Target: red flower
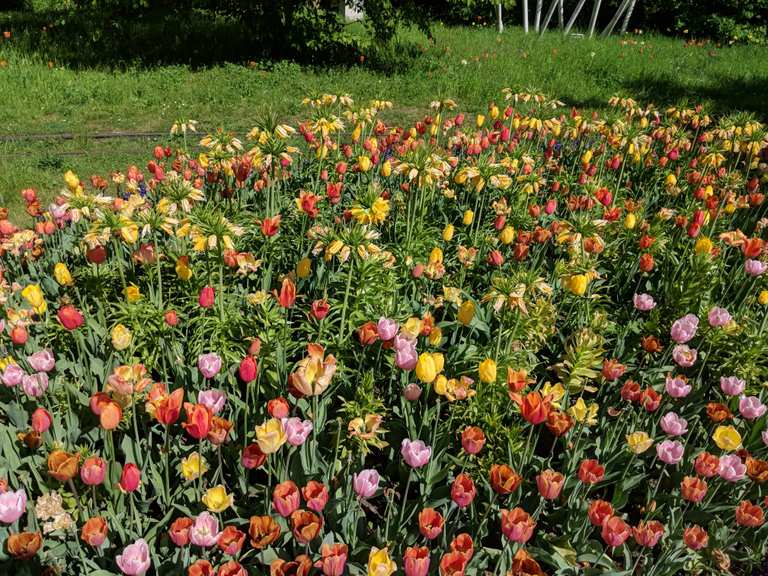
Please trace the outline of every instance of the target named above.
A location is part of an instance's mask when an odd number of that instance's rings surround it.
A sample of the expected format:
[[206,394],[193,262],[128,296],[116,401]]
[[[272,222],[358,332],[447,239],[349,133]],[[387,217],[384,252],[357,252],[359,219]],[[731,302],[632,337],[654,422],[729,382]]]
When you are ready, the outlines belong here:
[[219,567],[217,574],[217,576],[248,576],[248,571],[240,564],[234,560],[230,560]]
[[274,236],[278,232],[281,220],[281,216],[279,214],[276,216],[263,219],[261,223],[261,231],[265,236],[270,237]]
[[213,576],[214,572],[214,568],[209,561],[203,559],[199,559],[188,567],[187,574],[189,576]]
[[501,509],[501,526],[503,534],[510,540],[524,545],[532,536],[536,523],[528,513],[520,507],[517,507],[512,510]]
[[705,451],[698,455],[694,463],[694,466],[696,473],[706,478],[712,477],[718,474],[719,464],[719,457],[716,456]]
[[626,367],[617,360],[615,359],[605,359],[603,361],[601,373],[606,380],[610,381],[614,381],[621,377],[626,372]]
[[190,541],[190,537],[189,532],[194,523],[194,519],[187,517],[182,517],[176,519],[171,525],[169,532],[169,536],[175,545],[181,547],[188,545]]
[[267,405],[268,412],[273,418],[282,419],[288,417],[290,410],[290,406],[287,400],[282,397],[278,397],[269,401]]
[[46,432],[50,427],[52,423],[52,418],[46,409],[39,407],[33,413],[31,417],[31,426],[33,431],[39,434]]
[[653,255],[649,253],[643,253],[640,258],[639,265],[640,269],[644,272],[651,272],[653,269],[655,264]]
[[461,438],[462,448],[469,454],[473,455],[479,453],[485,444],[486,438],[481,428],[474,426],[468,426],[462,433]]
[[661,401],[661,395],[651,388],[647,388],[642,391],[639,399],[640,403],[647,412],[653,412],[659,408]]
[[227,526],[220,532],[217,542],[217,546],[226,554],[232,556],[239,554],[246,537],[245,533],[233,526]]
[[123,468],[119,484],[119,488],[126,493],[131,493],[138,489],[141,481],[141,471],[134,463],[128,463]]
[[606,519],[602,525],[601,536],[605,543],[609,546],[615,548],[622,545],[630,536],[632,534],[632,530],[631,526],[618,516],[611,516],[610,518]]
[[432,540],[438,537],[442,531],[444,523],[444,518],[440,513],[432,508],[424,508],[419,514],[418,519],[420,532],[427,540]]
[[652,520],[650,521],[641,521],[633,530],[633,535],[635,540],[640,546],[647,547],[654,547],[663,535],[665,530],[663,525],[660,521]]
[[467,562],[465,558],[460,552],[453,551],[442,556],[439,566],[439,572],[440,576],[464,576],[465,567]]
[[324,299],[318,299],[313,302],[311,306],[311,312],[313,317],[318,320],[322,320],[328,313],[330,309],[330,304]]
[[241,380],[246,384],[252,382],[256,379],[258,372],[258,361],[251,355],[247,355],[240,362],[238,370],[238,374]]
[[212,414],[209,408],[202,404],[197,404],[185,403],[184,407],[187,417],[187,421],[182,424],[187,433],[192,437],[199,440],[207,437],[211,427]]
[[241,458],[241,462],[245,469],[250,469],[258,468],[263,465],[267,457],[262,451],[257,443],[252,443],[244,448]]
[[614,510],[612,506],[609,502],[599,499],[591,502],[588,508],[588,512],[587,512],[590,523],[595,526],[601,526],[605,520],[614,514]]
[[210,308],[214,305],[215,299],[215,289],[211,286],[204,286],[199,295],[198,302],[200,307],[205,308]]
[[452,551],[461,553],[465,558],[467,562],[472,558],[474,551],[474,547],[472,537],[467,533],[461,533],[454,538],[450,544],[450,547]]
[[685,545],[692,550],[700,550],[707,547],[708,543],[708,534],[704,529],[697,525],[694,525],[689,527],[685,528],[683,538]]
[[752,503],[747,500],[742,500],[736,508],[735,515],[736,523],[740,526],[755,528],[761,526],[765,521],[764,512],[760,506]]
[[585,459],[580,464],[578,472],[578,476],[581,481],[588,484],[592,484],[597,483],[603,480],[605,472],[604,468],[597,460],[591,459]]
[[452,485],[451,492],[451,498],[461,509],[470,505],[476,494],[476,489],[471,477],[461,472],[455,479]]
[[69,331],[73,331],[83,325],[84,321],[83,315],[73,305],[65,305],[58,310],[57,317],[62,326]]
[[164,320],[166,324],[170,327],[174,327],[178,325],[178,316],[176,310],[169,310],[164,313]]
[[550,409],[549,400],[536,391],[531,391],[518,402],[524,419],[530,423],[536,425],[546,421],[548,417]]
[[322,483],[311,479],[302,490],[302,494],[306,502],[309,509],[319,513],[323,510],[329,499],[329,493],[327,487]]
[[166,395],[160,400],[155,409],[155,417],[163,426],[169,426],[173,424],[179,419],[181,408],[183,402],[184,392],[183,388],[178,388],[170,394]]
[[407,547],[403,559],[403,568],[406,576],[428,576],[430,562],[429,549],[426,547]]

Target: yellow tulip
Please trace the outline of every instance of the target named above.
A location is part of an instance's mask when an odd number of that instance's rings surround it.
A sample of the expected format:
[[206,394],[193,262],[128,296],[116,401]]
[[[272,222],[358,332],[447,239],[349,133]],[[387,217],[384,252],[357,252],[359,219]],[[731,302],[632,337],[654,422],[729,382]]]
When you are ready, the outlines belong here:
[[430,383],[434,381],[439,372],[436,367],[435,360],[432,353],[424,352],[419,356],[415,370],[417,378],[424,383]]
[[463,225],[468,226],[472,224],[474,217],[474,212],[471,210],[466,210],[463,215]]
[[646,432],[638,431],[625,436],[630,451],[636,454],[640,454],[646,451],[653,445],[653,441]]
[[469,325],[474,317],[475,311],[475,306],[473,302],[469,300],[465,300],[459,307],[458,314],[457,316],[460,323],[465,326]]
[[272,418],[256,428],[256,436],[257,442],[263,453],[268,454],[276,452],[287,440],[286,433],[280,420]]
[[763,290],[759,293],[758,300],[759,304],[764,305],[762,306],[768,305],[768,290]]
[[478,128],[482,127],[485,121],[485,116],[481,114],[478,114],[476,118],[476,125]]
[[677,183],[677,179],[675,175],[676,174],[670,173],[666,176],[665,183],[667,187],[674,187]]
[[713,435],[713,439],[719,448],[725,451],[733,451],[738,449],[741,445],[742,439],[739,433],[732,425],[726,426],[721,425],[717,427]]
[[74,282],[70,272],[66,264],[60,262],[55,264],[54,269],[54,276],[59,285],[64,286],[70,286],[74,284]]
[[695,244],[695,250],[696,254],[710,254],[713,248],[713,242],[707,237],[703,236],[698,238]]
[[593,152],[590,150],[588,150],[582,155],[581,160],[584,165],[589,164],[593,156]]
[[304,279],[309,277],[311,273],[311,265],[312,263],[310,258],[306,257],[300,260],[297,265],[296,271],[298,277]]
[[496,381],[497,373],[497,366],[495,361],[491,358],[487,358],[479,364],[479,372],[480,380],[485,383],[493,383]]
[[43,292],[38,284],[29,284],[21,292],[22,297],[27,301],[37,314],[41,315],[45,313],[47,309],[47,304],[44,298]]
[[437,346],[440,344],[442,337],[442,330],[438,327],[434,327],[431,331],[428,337],[429,343],[433,346]]
[[568,411],[568,412],[577,422],[584,423],[588,425],[593,425],[597,423],[598,404],[593,403],[588,406],[582,398],[578,398],[578,399]]
[[624,223],[624,227],[627,229],[634,229],[637,223],[637,218],[635,214],[630,212],[625,216]]
[[218,485],[208,489],[202,497],[202,501],[210,512],[219,513],[227,509],[233,505],[233,495],[227,493],[226,488],[222,485]]
[[64,174],[64,179],[69,189],[74,192],[80,184],[80,179],[73,171],[69,170]]
[[451,224],[447,224],[444,229],[442,235],[443,240],[447,242],[451,241],[454,235],[454,226]]
[[434,266],[440,264],[442,264],[443,260],[443,253],[441,249],[435,246],[431,252],[428,260],[428,264]]
[[205,474],[207,472],[208,468],[206,460],[197,452],[193,452],[187,457],[181,460],[180,471],[182,476],[185,480],[190,481],[197,479],[201,474]]
[[120,235],[124,242],[128,244],[132,244],[138,241],[139,231],[138,225],[132,222],[129,222],[121,226],[120,231]]
[[498,106],[494,105],[492,105],[489,112],[491,119],[496,120],[494,119],[498,118],[500,112]]
[[111,341],[114,348],[119,351],[126,349],[131,345],[132,339],[132,332],[122,324],[115,325],[111,331]]
[[438,395],[444,396],[446,394],[448,386],[448,380],[445,375],[441,374],[435,380],[433,387],[435,391]]
[[381,176],[385,177],[385,178],[390,176],[392,171],[392,166],[390,161],[386,160],[382,165],[380,171]]
[[401,328],[401,332],[410,339],[414,339],[418,337],[422,329],[423,323],[421,319],[414,317],[410,317]]
[[179,278],[184,281],[188,281],[192,277],[193,273],[192,269],[189,267],[187,258],[183,257],[178,259],[175,265],[175,270]]
[[358,157],[358,167],[361,172],[366,172],[370,170],[371,166],[371,159],[367,156],[363,155]]
[[133,284],[131,284],[124,289],[124,293],[126,298],[128,302],[134,302],[140,299],[141,295],[139,287]]
[[503,244],[507,245],[513,242],[515,237],[515,231],[512,226],[506,225],[502,230],[499,235],[499,239]]
[[583,296],[586,292],[588,283],[588,279],[587,275],[583,274],[578,274],[572,276],[567,279],[566,285],[570,292],[578,296]]
[[373,546],[369,554],[368,567],[368,576],[389,576],[397,570],[397,566],[394,561],[390,558],[389,553],[387,548],[380,549]]

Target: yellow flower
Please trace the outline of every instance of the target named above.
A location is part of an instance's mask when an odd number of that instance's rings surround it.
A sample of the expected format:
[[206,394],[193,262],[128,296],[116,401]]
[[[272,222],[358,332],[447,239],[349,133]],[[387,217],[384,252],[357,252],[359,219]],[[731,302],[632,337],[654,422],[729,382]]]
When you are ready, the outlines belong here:
[[69,169],[64,175],[64,179],[66,183],[70,190],[74,192],[80,184],[80,180],[78,176]]
[[698,238],[695,244],[695,250],[696,254],[711,254],[713,247],[713,242],[707,237],[703,236]]
[[218,485],[208,489],[202,497],[202,501],[210,512],[218,513],[222,512],[233,505],[233,494],[227,494],[226,488],[222,485]]
[[476,125],[478,128],[482,127],[485,121],[485,116],[481,114],[478,114],[476,118]]
[[446,395],[448,388],[448,380],[445,375],[441,374],[435,380],[434,385],[434,389],[437,394],[442,396]]
[[462,325],[467,326],[471,323],[475,313],[475,306],[473,302],[469,300],[465,300],[459,307],[457,318]]
[[392,169],[391,161],[387,160],[382,164],[380,171],[380,174],[384,177],[388,177],[391,175]]
[[515,235],[515,231],[512,226],[506,225],[502,230],[499,235],[499,239],[503,244],[507,245],[514,241]]
[[126,221],[120,228],[120,235],[124,242],[128,244],[133,244],[138,240],[139,230],[138,225],[130,221]]
[[60,262],[55,264],[54,269],[54,276],[57,282],[62,286],[70,286],[74,284],[74,282],[70,272],[66,264]]
[[429,343],[433,346],[437,346],[440,344],[442,337],[442,330],[438,327],[434,327],[431,331],[428,337]]
[[116,324],[111,331],[111,340],[114,348],[119,351],[126,349],[131,345],[132,339],[132,332],[122,324]]
[[626,440],[630,451],[636,454],[641,454],[650,448],[653,444],[653,440],[646,432],[636,431],[626,436]]
[[582,155],[581,160],[583,164],[589,164],[593,156],[593,152],[590,150],[588,150]]
[[637,218],[634,213],[630,212],[625,216],[624,223],[624,227],[627,229],[634,229],[637,223]]
[[309,277],[311,273],[311,265],[312,263],[310,258],[306,257],[300,260],[297,265],[296,272],[298,277],[304,279]]
[[188,281],[192,277],[193,273],[192,269],[188,266],[189,262],[187,257],[182,257],[177,260],[175,266],[175,270],[179,278],[184,281]]
[[741,445],[742,438],[737,430],[732,425],[726,426],[721,425],[717,427],[713,435],[713,439],[719,448],[725,451],[733,451],[738,449]]
[[193,452],[187,457],[181,460],[180,471],[182,476],[185,480],[190,481],[197,479],[201,474],[205,474],[207,472],[208,468],[206,460],[197,452]]
[[416,371],[416,375],[423,383],[430,383],[434,381],[438,373],[435,366],[432,354],[428,352],[424,352],[419,356],[415,370]]
[[8,366],[12,364],[16,364],[15,360],[10,356],[5,356],[7,357],[0,358],[0,371],[4,371]]
[[674,187],[677,183],[677,179],[675,175],[676,174],[670,173],[666,176],[665,182],[668,188],[669,187]]
[[256,434],[257,442],[263,453],[268,454],[276,452],[287,440],[286,433],[280,420],[272,418],[256,428]]
[[371,166],[371,159],[367,156],[363,155],[358,157],[358,167],[361,172],[366,172],[370,170]]
[[479,372],[480,380],[485,383],[493,383],[496,381],[497,371],[497,366],[495,361],[491,358],[487,358],[480,363],[479,368]]
[[431,252],[428,261],[428,265],[434,266],[440,264],[442,264],[443,260],[443,251],[439,248],[435,247]]
[[447,224],[444,229],[442,235],[443,240],[447,242],[451,241],[454,235],[454,226],[451,224]]
[[577,274],[569,277],[566,281],[566,285],[569,291],[575,295],[579,296],[583,296],[586,292],[588,283],[588,279],[587,275],[583,274]]
[[29,303],[37,314],[41,315],[45,313],[47,309],[47,304],[44,298],[43,292],[38,284],[29,284],[21,292],[22,297]]
[[474,216],[474,212],[471,210],[466,210],[463,215],[463,223],[465,226],[469,226],[473,222]]
[[764,306],[768,304],[768,290],[763,290],[759,293],[758,300],[759,304]]
[[373,546],[369,554],[368,567],[368,576],[389,576],[397,570],[397,566],[394,561],[390,558],[387,547],[380,549]]
[[124,293],[126,298],[129,302],[135,302],[141,298],[140,288],[135,285],[131,284],[124,289]]
[[414,317],[410,317],[401,328],[401,332],[410,339],[414,339],[418,337],[422,329],[423,323],[421,319]]
[[587,406],[583,398],[579,398],[568,411],[569,413],[577,422],[584,423],[589,426],[597,423],[597,418],[598,406],[595,402]]
[[564,397],[565,393],[565,389],[561,383],[554,384],[554,385],[547,381],[542,388],[541,392],[543,396],[549,396],[551,402],[553,406],[559,409],[559,401]]
[[264,291],[257,291],[246,296],[246,299],[250,305],[256,306],[260,305],[266,302],[269,298],[269,294]]

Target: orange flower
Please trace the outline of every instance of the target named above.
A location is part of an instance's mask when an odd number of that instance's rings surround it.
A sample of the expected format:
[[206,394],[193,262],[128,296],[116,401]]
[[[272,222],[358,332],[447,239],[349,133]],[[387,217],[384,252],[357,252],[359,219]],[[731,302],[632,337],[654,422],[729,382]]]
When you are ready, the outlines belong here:
[[746,457],[747,474],[754,482],[761,483],[768,481],[768,461],[756,459],[751,457]]
[[62,450],[56,450],[50,453],[47,463],[49,475],[60,482],[65,482],[75,477],[78,471],[79,459],[79,454],[70,454]]
[[515,553],[513,559],[511,573],[507,576],[547,576],[538,563],[525,549],[521,548]]
[[213,416],[211,419],[211,423],[207,438],[212,444],[218,446],[224,443],[230,431],[233,427],[233,422],[217,416]]
[[492,489],[498,494],[503,495],[507,495],[512,493],[519,487],[522,482],[522,477],[514,471],[511,467],[506,464],[492,464],[490,472],[490,481]]
[[696,503],[701,502],[706,495],[708,487],[706,481],[697,477],[685,476],[681,483],[681,495],[684,500]]
[[249,530],[250,542],[252,547],[258,550],[264,549],[277,540],[281,532],[280,527],[271,516],[266,515],[264,516],[252,516],[250,519]]
[[420,533],[429,540],[437,538],[442,531],[444,523],[444,518],[440,513],[432,508],[424,508],[419,514],[418,518]]
[[462,432],[461,439],[462,447],[467,454],[478,454],[484,445],[486,440],[484,433],[479,427],[473,426],[469,426]]
[[685,545],[692,550],[699,550],[707,547],[709,539],[708,538],[708,533],[698,525],[694,525],[689,527],[685,528],[683,538]]
[[22,560],[30,559],[36,555],[42,544],[42,538],[40,532],[23,532],[18,534],[11,534],[7,537],[6,544],[7,550],[10,555],[17,559]]
[[546,421],[549,415],[550,407],[549,398],[543,397],[538,391],[533,391],[518,400],[522,416],[529,423],[536,425]]
[[108,523],[103,517],[93,517],[86,521],[81,530],[81,540],[94,548],[100,547],[104,542],[108,534]]
[[118,427],[122,419],[122,409],[118,403],[114,401],[111,401],[101,406],[101,411],[99,415],[100,425],[104,430],[113,430]]
[[574,423],[574,419],[564,411],[557,410],[553,410],[549,412],[546,423],[547,427],[554,436],[559,437],[564,435],[570,430]]
[[735,511],[735,515],[736,523],[740,526],[755,528],[761,526],[765,521],[764,512],[759,505],[753,504],[750,501],[744,500],[740,502]]
[[726,405],[719,403],[709,402],[706,407],[707,415],[713,423],[719,423],[732,418],[733,414]]
[[159,399],[155,404],[155,417],[163,426],[169,426],[175,423],[179,418],[184,396],[184,388],[178,388],[170,394],[166,394]]
[[288,561],[281,559],[277,559],[272,562],[270,566],[270,576],[305,576],[309,574],[313,566],[312,561],[307,555],[302,554],[298,556],[292,561]]
[[612,506],[609,502],[600,499],[590,502],[587,513],[590,523],[594,526],[601,526],[603,522],[614,514],[614,510]]
[[467,561],[463,555],[459,552],[453,551],[442,556],[439,566],[439,572],[440,576],[464,576],[464,572],[466,567]]
[[232,556],[239,554],[245,540],[245,533],[233,526],[226,526],[221,532],[218,538],[217,545],[225,554]]
[[540,494],[543,498],[552,500],[558,498],[562,490],[566,478],[559,472],[549,469],[548,469],[541,472],[536,478],[537,486]]
[[532,536],[537,523],[533,519],[524,509],[517,507],[512,510],[501,509],[501,526],[503,534],[510,540],[517,543],[522,544],[526,543]]
[[212,415],[210,409],[206,406],[202,404],[198,404],[184,403],[184,407],[187,417],[187,421],[182,424],[187,433],[192,437],[199,440],[205,438],[210,430]]
[[581,481],[585,483],[591,484],[599,482],[604,478],[605,473],[605,469],[597,460],[591,459],[586,459],[581,462],[578,471],[578,476]]
[[332,355],[324,356],[324,348],[318,344],[307,344],[308,355],[298,362],[296,370],[289,375],[289,391],[295,396],[299,397],[320,395],[327,389],[336,371],[336,358]]
[[300,544],[308,544],[317,537],[323,525],[323,519],[317,514],[307,510],[296,510],[290,516],[293,535]]
[[290,278],[285,277],[282,282],[281,289],[279,293],[278,300],[279,304],[284,308],[289,308],[294,305],[296,297],[296,291],[294,283],[290,279]]

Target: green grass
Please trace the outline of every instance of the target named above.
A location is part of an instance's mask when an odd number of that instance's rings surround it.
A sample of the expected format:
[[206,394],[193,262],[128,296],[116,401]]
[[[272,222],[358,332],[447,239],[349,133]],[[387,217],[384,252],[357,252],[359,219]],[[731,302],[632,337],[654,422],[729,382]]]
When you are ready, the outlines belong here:
[[61,187],[61,174],[71,168],[83,177],[146,162],[152,145],[166,139],[96,140],[88,135],[112,130],[165,132],[175,119],[197,119],[204,130],[220,127],[241,131],[250,128],[259,110],[269,108],[290,118],[301,115],[301,97],[326,92],[351,94],[357,101],[378,97],[393,100],[396,106],[386,119],[393,121],[410,121],[424,114],[431,100],[452,97],[468,112],[484,110],[490,100],[501,101],[501,88],[540,90],[571,105],[588,110],[605,110],[607,99],[617,94],[660,105],[699,101],[717,115],[746,110],[761,118],[768,118],[768,61],[762,48],[750,47],[685,46],[683,41],[655,36],[601,39],[565,38],[554,32],[541,39],[513,28],[500,35],[489,29],[436,27],[434,45],[415,32],[404,34],[402,41],[416,43],[419,54],[406,68],[394,57],[396,73],[385,74],[365,65],[317,69],[286,62],[256,66],[228,63],[198,69],[189,66],[137,67],[116,70],[71,68],[49,60],[46,53],[28,48],[34,44],[26,31],[24,41],[11,28],[12,38],[0,43],[0,136],[67,132],[75,135],[75,140],[0,141],[0,202],[10,207],[14,216],[20,213],[18,191],[33,186],[47,198]]

